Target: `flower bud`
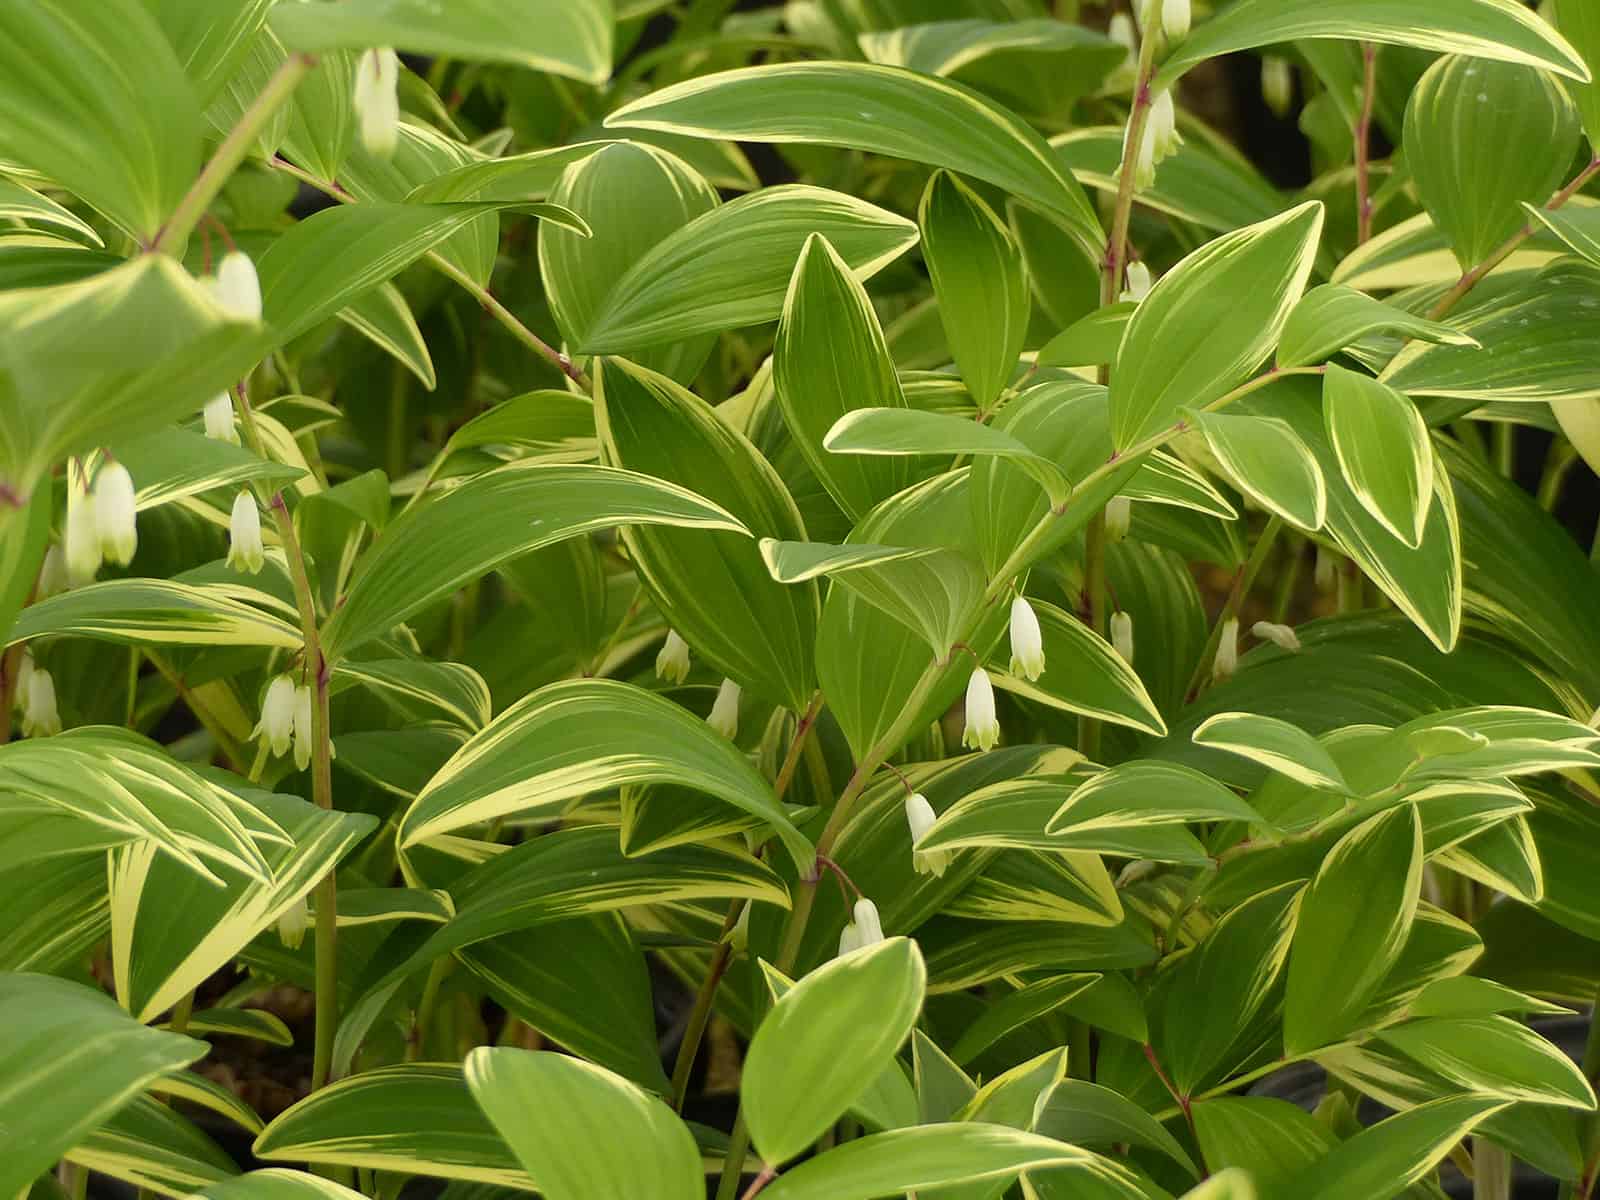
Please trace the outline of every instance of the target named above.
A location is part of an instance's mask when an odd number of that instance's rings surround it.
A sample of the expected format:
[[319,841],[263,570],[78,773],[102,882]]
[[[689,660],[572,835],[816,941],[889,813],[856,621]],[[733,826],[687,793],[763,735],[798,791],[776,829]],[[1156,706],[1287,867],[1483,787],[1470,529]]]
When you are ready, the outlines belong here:
[[203,409],[203,415],[205,435],[209,438],[238,445],[240,441],[236,426],[232,397],[228,392],[222,392],[206,403]]
[[1045,669],[1045,659],[1040,625],[1035,612],[1024,596],[1019,595],[1013,600],[1010,617],[1010,636],[1011,656],[1009,670],[1014,675],[1021,674],[1031,681],[1038,679]]
[[1192,19],[1192,9],[1190,0],[1164,0],[1162,8],[1162,25],[1169,42],[1175,43],[1186,38],[1190,30]]
[[64,553],[69,582],[73,586],[80,586],[92,581],[102,562],[101,542],[95,514],[94,499],[80,475],[69,481],[64,538]]
[[294,691],[293,738],[294,759],[297,769],[305,770],[311,762],[313,743],[313,707],[311,687],[302,683]]
[[13,694],[13,705],[20,710],[27,710],[29,688],[36,670],[35,664],[30,650],[25,647],[18,661],[17,679]]
[[1117,544],[1127,539],[1131,526],[1131,500],[1123,496],[1113,498],[1107,505],[1105,511],[1106,536],[1109,543]]
[[1263,100],[1269,109],[1280,118],[1286,117],[1292,108],[1294,96],[1293,68],[1287,59],[1276,55],[1267,55],[1262,58],[1261,75],[1261,84]]
[[357,62],[353,94],[354,109],[358,118],[362,143],[368,152],[383,158],[391,157],[397,145],[400,116],[398,97],[399,61],[393,48],[378,48],[363,52]]
[[1258,621],[1252,627],[1252,633],[1261,640],[1270,642],[1284,650],[1293,653],[1301,649],[1301,643],[1293,628],[1284,624],[1262,621]]
[[740,686],[730,679],[725,678],[721,683],[707,722],[714,730],[730,740],[734,739],[737,734],[741,693]]
[[1153,285],[1151,273],[1148,266],[1142,262],[1135,261],[1128,266],[1126,274],[1126,286],[1118,299],[1125,302],[1129,301],[1136,302],[1142,301],[1149,293]]
[[251,733],[252,738],[262,738],[270,747],[273,754],[279,756],[288,752],[293,741],[295,721],[296,691],[294,682],[288,674],[280,674],[270,681],[262,704],[261,717]]
[[858,928],[853,921],[845,925],[840,934],[837,957],[843,957],[860,948],[862,944]]
[[985,670],[977,667],[970,677],[965,698],[965,728],[963,736],[963,746],[988,751],[998,742],[1000,731],[996,714],[995,699],[991,681]]
[[1124,145],[1121,170],[1134,169],[1135,188],[1143,191],[1154,184],[1156,162],[1151,123],[1147,121],[1139,144],[1130,154],[1130,138],[1134,128],[1131,121],[1125,129]]
[[674,630],[669,630],[666,639],[657,656],[655,663],[655,672],[658,677],[677,685],[682,685],[690,672],[690,650],[683,638]]
[[48,736],[61,732],[62,726],[57,707],[56,693],[52,676],[49,671],[35,667],[28,678],[26,701],[22,714],[22,731],[25,737]]
[[302,943],[309,924],[309,914],[307,902],[303,897],[296,900],[278,916],[276,924],[280,940],[285,947],[291,950],[298,949]]
[[230,521],[230,546],[226,561],[229,568],[254,574],[261,572],[265,559],[259,511],[254,498],[248,490],[241,490],[233,503]]
[[1110,618],[1110,628],[1113,646],[1118,655],[1131,666],[1134,661],[1134,647],[1133,624],[1131,616],[1126,611],[1118,611]]
[[853,908],[854,924],[858,932],[861,946],[870,946],[885,940],[877,907],[871,900],[864,897],[857,900]]
[[928,800],[920,793],[913,793],[905,800],[905,810],[913,848],[912,858],[914,869],[920,874],[930,874],[936,877],[942,876],[954,857],[954,852],[947,850],[919,850],[916,845],[937,821],[937,815]]
[[135,490],[130,474],[122,464],[108,461],[97,471],[92,490],[93,512],[103,557],[116,564],[126,566],[132,559],[137,547],[136,508]]
[[1153,97],[1148,122],[1148,136],[1153,140],[1154,160],[1157,164],[1169,157],[1183,144],[1183,139],[1177,130],[1175,106],[1170,88],[1164,88]]
[[47,550],[42,563],[38,583],[39,598],[43,599],[67,591],[71,586],[65,553],[59,544],[51,544]]
[[262,300],[257,272],[251,259],[241,251],[231,251],[220,261],[213,287],[213,297],[219,306],[239,320],[260,321],[263,313]]
[[1236,673],[1238,662],[1238,647],[1239,625],[1237,618],[1230,617],[1222,625],[1221,636],[1213,666],[1212,676],[1215,681],[1223,682],[1229,679]]

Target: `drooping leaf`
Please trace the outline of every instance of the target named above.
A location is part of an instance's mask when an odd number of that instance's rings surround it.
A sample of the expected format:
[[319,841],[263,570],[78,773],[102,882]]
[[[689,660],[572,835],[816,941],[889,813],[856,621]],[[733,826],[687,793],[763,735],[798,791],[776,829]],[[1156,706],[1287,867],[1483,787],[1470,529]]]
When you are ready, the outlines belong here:
[[1429,343],[1476,347],[1476,341],[1469,335],[1443,323],[1431,321],[1371,297],[1346,285],[1328,284],[1308,290],[1291,312],[1278,342],[1277,365],[1286,368],[1320,363],[1339,351],[1360,344],[1364,339],[1379,334],[1395,334]]

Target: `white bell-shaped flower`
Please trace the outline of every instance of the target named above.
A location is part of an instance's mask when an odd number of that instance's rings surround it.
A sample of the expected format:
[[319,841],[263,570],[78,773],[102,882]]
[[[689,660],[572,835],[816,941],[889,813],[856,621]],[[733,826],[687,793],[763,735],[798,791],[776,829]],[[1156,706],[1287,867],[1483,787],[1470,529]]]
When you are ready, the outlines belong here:
[[235,413],[231,395],[227,392],[222,392],[206,403],[203,409],[203,416],[205,435],[209,438],[238,445],[240,440],[236,424]]
[[1131,527],[1132,509],[1131,500],[1123,496],[1117,496],[1108,502],[1105,511],[1105,520],[1106,536],[1109,543],[1117,544],[1127,539]]
[[356,66],[353,99],[363,145],[372,154],[386,158],[392,155],[397,145],[400,119],[398,95],[399,61],[393,48],[377,48],[361,53]]
[[298,949],[302,943],[309,925],[309,911],[305,898],[301,897],[295,901],[278,916],[276,922],[278,935],[283,945],[290,950]]
[[270,681],[262,704],[261,717],[251,733],[251,738],[262,738],[275,756],[282,756],[289,751],[293,743],[295,727],[296,690],[294,680],[287,674],[280,674]]
[[30,650],[25,647],[18,661],[17,678],[12,697],[14,707],[20,710],[26,710],[28,699],[28,692],[36,667]]
[[1118,611],[1110,618],[1110,628],[1113,647],[1119,656],[1131,666],[1134,661],[1134,636],[1132,616],[1124,611]]
[[988,752],[998,742],[1000,731],[996,713],[995,698],[991,681],[985,670],[978,668],[973,671],[966,690],[965,703],[965,727],[962,745]]
[[1128,266],[1126,273],[1126,285],[1118,299],[1124,302],[1138,302],[1143,300],[1149,293],[1153,285],[1153,280],[1149,267],[1141,261],[1135,261]]
[[856,901],[853,910],[853,923],[856,927],[861,946],[865,947],[879,943],[885,940],[878,909],[870,899],[863,897]]
[[1045,669],[1045,660],[1041,629],[1036,613],[1025,597],[1018,595],[1012,602],[1010,617],[1010,636],[1011,656],[1009,670],[1013,675],[1021,674],[1031,681],[1038,679]]
[[657,677],[677,685],[683,684],[690,672],[690,650],[684,639],[674,630],[669,630],[666,638],[655,660],[655,672]]
[[229,568],[253,574],[258,573],[264,565],[265,555],[259,511],[253,495],[247,490],[243,490],[235,497],[230,518],[230,545],[226,563]]
[[1231,678],[1237,672],[1239,625],[1237,618],[1230,617],[1222,625],[1221,636],[1213,666],[1212,674],[1215,681],[1222,682]]
[[22,732],[26,737],[48,736],[61,732],[62,726],[57,707],[57,701],[53,678],[49,671],[35,667],[30,674],[26,691],[26,701],[22,710]]
[[69,482],[64,536],[65,560],[69,581],[72,586],[81,586],[93,580],[103,560],[100,535],[95,512],[94,498],[79,478]]
[[954,857],[954,852],[947,850],[919,850],[915,846],[937,821],[937,815],[926,797],[920,793],[913,793],[905,800],[905,810],[913,848],[912,864],[918,873],[942,876]]
[[1251,631],[1257,638],[1269,642],[1290,653],[1298,652],[1302,648],[1300,640],[1293,628],[1285,624],[1263,621],[1258,621],[1252,627]]
[[103,557],[118,565],[127,565],[132,559],[137,547],[136,497],[132,477],[122,463],[106,462],[96,473],[92,490],[94,520]]
[[302,683],[294,691],[293,740],[294,759],[297,769],[304,770],[311,764],[313,746],[313,701],[311,687]]
[[1130,140],[1133,129],[1132,121],[1125,127],[1123,159],[1121,170],[1126,170],[1131,164],[1134,171],[1135,187],[1140,190],[1148,189],[1154,183],[1156,161],[1152,122],[1147,120],[1138,146],[1130,151]]
[[261,321],[263,312],[262,299],[258,276],[252,260],[245,254],[236,250],[224,256],[218,267],[213,288],[213,296],[219,306],[240,320]]
[[45,599],[70,589],[71,583],[65,554],[60,544],[51,544],[47,550],[42,563],[38,583],[39,599]]
[[1158,164],[1173,154],[1183,143],[1183,139],[1177,128],[1175,103],[1170,88],[1164,88],[1154,95],[1147,121],[1148,135],[1153,141],[1154,162]]
[[711,711],[708,717],[708,724],[717,732],[731,740],[737,736],[741,691],[740,686],[730,679],[725,678],[720,686]]
[[1169,41],[1175,43],[1186,38],[1190,30],[1192,21],[1192,8],[1190,0],[1164,0],[1161,13],[1163,29]]

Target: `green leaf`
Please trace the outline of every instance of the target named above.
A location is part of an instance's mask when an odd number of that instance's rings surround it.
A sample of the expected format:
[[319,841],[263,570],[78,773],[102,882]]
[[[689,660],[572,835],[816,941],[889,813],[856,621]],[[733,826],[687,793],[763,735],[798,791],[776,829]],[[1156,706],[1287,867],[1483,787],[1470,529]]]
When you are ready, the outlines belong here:
[[1563,81],[1577,106],[1592,146],[1600,139],[1600,84],[1594,77],[1596,64],[1600,62],[1600,13],[1582,0],[1557,0],[1550,10],[1556,25],[1588,66],[1591,79],[1586,82],[1569,77]]
[[98,246],[103,245],[103,241],[93,228],[67,209],[36,190],[18,181],[0,177],[0,218],[28,223],[49,225],[69,230]]
[[1284,1100],[1251,1096],[1224,1096],[1195,1102],[1191,1108],[1197,1142],[1208,1167],[1248,1172],[1263,1196],[1295,1195],[1286,1189],[1297,1177],[1322,1161],[1338,1142],[1329,1127],[1306,1111]]
[[1208,59],[1234,51],[1301,39],[1333,38],[1379,42],[1542,67],[1573,78],[1588,79],[1588,71],[1573,48],[1547,24],[1514,0],[1241,0],[1212,20],[1201,24],[1162,65],[1157,85],[1168,85],[1192,67]]
[[1099,366],[1114,364],[1127,328],[1137,308],[1135,301],[1122,301],[1103,307],[1081,318],[1048,342],[1038,353],[1036,360],[1039,367]]
[[379,635],[478,576],[507,561],[561,540],[617,525],[666,523],[705,529],[743,530],[736,518],[683,488],[634,473],[607,467],[514,463],[478,476],[394,521],[356,569],[343,604],[324,627],[323,651],[331,661]]
[[1010,1181],[1020,1173],[1056,1169],[1066,1171],[1081,1200],[1145,1200],[1146,1194],[1129,1171],[1110,1159],[1039,1135],[997,1125],[970,1122],[926,1125],[873,1135],[845,1144],[798,1165],[764,1190],[770,1200],[864,1200],[911,1191],[923,1193],[942,1186],[984,1180]]
[[68,634],[136,645],[251,645],[297,650],[304,642],[297,625],[241,601],[240,594],[267,596],[251,589],[225,585],[187,585],[152,577],[101,581],[53,596],[23,610],[11,633],[12,642]]
[[[218,1035],[247,1038],[278,1046],[293,1046],[295,1036],[279,1016],[262,1009],[227,1009],[219,1008],[192,1013],[186,1031],[195,1035]],[[164,1023],[161,1028],[170,1027]]]
[[1339,351],[1382,333],[1430,343],[1474,347],[1479,344],[1469,335],[1443,323],[1431,321],[1371,297],[1346,285],[1327,284],[1309,290],[1291,312],[1278,343],[1277,364],[1281,369],[1324,362]]
[[1219,1172],[1200,1185],[1184,1194],[1181,1200],[1257,1200],[1258,1194],[1257,1185],[1252,1176],[1241,1170],[1230,1169]]
[[268,1168],[230,1177],[197,1190],[195,1194],[210,1200],[355,1200],[362,1195],[331,1180],[310,1173],[279,1168]]
[[[252,1153],[261,1160],[358,1167],[481,1182],[526,1191],[537,1190],[519,1161],[474,1100],[459,1066],[409,1063],[379,1069],[338,1080],[297,1103],[271,1122],[256,1140]],[[416,1118],[422,1113],[429,1114],[425,1123]]]
[[22,512],[0,518],[0,581],[0,638],[0,644],[10,645],[14,621],[32,595],[48,546],[53,505],[52,489],[39,488]]
[[[965,1066],[1006,1035],[1062,1007],[1094,986],[1103,976],[1090,973],[1074,973],[1041,980],[1021,988],[985,1007],[981,1015],[964,1032],[952,1048],[949,1057],[954,1064]],[[1067,1135],[1058,1131],[1055,1135],[1067,1141]]]
[[120,849],[112,855],[109,871],[112,908],[112,952],[120,1001],[142,1020],[153,1020],[223,966],[290,907],[305,898],[317,884],[378,822],[370,814],[328,812],[294,797],[251,790],[248,798],[261,814],[283,829],[288,839],[257,842],[270,870],[270,882],[250,878],[236,868],[218,867],[223,886],[215,887],[166,857],[155,855],[147,844]]
[[68,981],[40,975],[0,973],[0,1018],[10,1032],[0,1049],[0,1106],[6,1114],[7,1154],[0,1161],[0,1190],[11,1196],[26,1189],[35,1176],[142,1091],[151,1080],[203,1057],[210,1048],[203,1042],[142,1027],[99,991]]
[[850,195],[796,183],[764,189],[709,211],[661,240],[618,280],[594,315],[581,350],[586,353],[621,353],[771,321],[782,312],[794,263],[812,235],[824,236],[858,281],[872,277],[915,244],[918,234],[913,222]]
[[396,841],[401,850],[495,817],[550,807],[573,798],[629,784],[668,782],[708,792],[765,821],[779,836],[802,871],[811,867],[811,844],[796,829],[773,796],[771,787],[737,748],[680,707],[645,690],[612,680],[586,679],[553,684],[525,697],[465,744],[433,778],[400,820]]
[[693,136],[744,141],[838,146],[922,162],[979,178],[1064,219],[1086,247],[1096,248],[1104,242],[1098,218],[1078,185],[1058,165],[1045,141],[1020,119],[961,85],[895,68],[848,62],[802,62],[726,71],[663,88],[607,116],[607,128],[637,127]]
[[839,418],[821,441],[824,449],[835,454],[892,456],[942,455],[1008,458],[1035,478],[1054,504],[1064,501],[1072,486],[1055,463],[1035,453],[1007,433],[983,423],[950,414],[903,408],[858,408]]
[[596,456],[596,430],[593,400],[565,391],[541,390],[504,400],[463,424],[451,435],[439,457],[442,462],[453,454],[484,446],[505,445],[528,449],[545,461],[591,462]]
[[234,0],[229,4],[215,5],[199,0],[146,0],[146,6],[162,27],[201,101],[206,102],[225,84],[248,53],[274,0]]
[[201,160],[200,108],[181,64],[160,26],[139,0],[110,0],[87,9],[71,0],[40,0],[0,12],[0,106],[8,115],[0,134],[0,156],[30,167],[75,194],[142,243],[151,242],[198,174]]
[[1250,805],[1207,776],[1193,769],[1154,760],[1135,760],[1097,774],[1072,791],[1047,824],[1046,833],[1084,835],[1097,830],[1129,826],[1237,819],[1260,824],[1261,818]]
[[1123,451],[1171,424],[1184,408],[1202,409],[1248,379],[1271,355],[1291,309],[1298,302],[1314,264],[1323,223],[1323,206],[1311,201],[1270,220],[1223,235],[1188,256],[1158,282],[1138,308],[1124,337],[1110,392],[1111,427],[1116,448]]
[[465,1078],[475,1100],[549,1200],[591,1200],[624,1195],[643,1187],[660,1200],[703,1200],[705,1183],[699,1150],[686,1126],[662,1101],[609,1071],[559,1054],[479,1046],[465,1058]]
[[990,672],[997,686],[1023,698],[1160,737],[1166,734],[1166,724],[1135,670],[1113,647],[1075,616],[1045,602],[1029,600],[1039,622],[1045,658],[1044,672],[1034,682],[1010,673],[1006,655],[998,652],[990,659]]
[[260,479],[270,490],[301,477],[299,469],[266,459],[242,448],[183,429],[168,429],[112,446],[112,457],[127,468],[136,485],[136,506],[140,511],[216,488],[230,487]]
[[1021,253],[1006,224],[971,188],[946,171],[935,172],[922,198],[919,213],[923,250],[949,345],[962,377],[981,414],[993,408],[1018,363],[1030,317],[1030,289]]
[[[596,317],[605,311],[608,295],[633,266],[674,233],[721,204],[717,192],[703,177],[673,155],[641,143],[609,143],[566,168],[551,195],[551,200],[579,214],[594,233],[590,238],[554,226],[540,231],[539,268],[552,311],[567,345],[587,345]],[[679,345],[666,345],[633,355],[638,362],[688,385],[699,371],[714,346],[710,334]]]
[[759,546],[774,579],[789,583],[804,583],[824,573],[867,602],[918,634],[938,658],[944,659],[982,600],[985,580],[977,563],[959,551],[855,545],[830,546],[814,543],[783,542],[767,538]]
[[1284,1024],[1284,1040],[1286,1052],[1296,1056],[1337,1042],[1357,1031],[1357,1022],[1400,955],[1415,916],[1420,887],[1422,860],[1422,828],[1415,806],[1403,804],[1367,820],[1339,840],[1322,863],[1302,903],[1290,958]]
[[[622,532],[630,556],[663,617],[697,654],[746,689],[797,712],[805,710],[816,690],[813,650],[821,602],[816,586],[786,587],[771,579],[756,543],[743,532],[639,526]],[[705,499],[732,515],[755,537],[803,538],[801,516],[779,476],[753,445],[727,424],[713,408],[670,379],[621,360],[608,360],[596,368],[595,405],[602,455],[606,464],[703,490]]]
[[1373,1125],[1342,1144],[1311,1166],[1291,1185],[1291,1193],[1312,1200],[1330,1200],[1358,1195],[1371,1200],[1390,1200],[1425,1177],[1458,1142],[1489,1117],[1506,1107],[1505,1102],[1474,1096],[1435,1099]]
[[669,1091],[657,1041],[650,977],[643,955],[618,913],[605,913],[542,924],[533,938],[520,931],[480,941],[456,951],[457,957],[485,983],[491,995],[503,1008],[563,1047],[658,1093]]
[[1163,1154],[1196,1178],[1200,1174],[1192,1159],[1179,1142],[1147,1112],[1111,1088],[1073,1078],[1057,1084],[1040,1102],[1031,1131],[1065,1142],[1090,1148],[1101,1147],[1109,1151],[1121,1146],[1138,1146]]
[[825,488],[847,515],[858,520],[875,505],[902,490],[912,479],[911,465],[901,461],[835,457],[827,452],[827,434],[856,409],[902,411],[908,408],[881,326],[863,285],[827,238],[816,234],[807,238],[790,281],[773,349],[772,376],[776,398],[799,451]]
[[282,345],[331,317],[481,217],[505,207],[514,207],[586,236],[589,227],[567,209],[547,204],[447,204],[425,205],[375,202],[346,205],[324,210],[298,223],[273,243],[257,262],[265,321]]
[[777,1164],[793,1158],[807,1149],[890,1064],[921,1010],[927,972],[915,941],[894,938],[837,959],[803,978],[772,1008],[757,1030],[745,1059],[741,1088],[743,1109],[755,1147],[767,1161]]
[[191,1195],[196,1189],[237,1174],[237,1166],[209,1137],[166,1105],[149,1096],[139,1096],[78,1142],[63,1157],[78,1166],[177,1199]]
[[1337,764],[1324,746],[1299,727],[1270,716],[1245,713],[1221,713],[1208,718],[1190,735],[1196,744],[1228,751],[1259,763],[1301,784],[1344,794],[1349,788]]
[[1541,1015],[1563,1015],[1572,1011],[1563,1007],[1511,989],[1489,979],[1463,975],[1439,979],[1427,985],[1412,1004],[1410,1010],[1415,1017],[1478,1017],[1506,1013],[1529,1013]]
[[1213,455],[1239,488],[1267,510],[1310,532],[1321,528],[1326,521],[1327,489],[1316,459],[1287,423],[1274,418],[1190,411],[1184,416],[1202,432]]
[[345,661],[335,670],[335,682],[354,681],[372,689],[399,708],[405,715],[440,714],[469,731],[478,731],[491,720],[492,706],[488,686],[477,672],[460,664],[416,659],[372,659],[363,661]]
[[1355,497],[1370,514],[1404,543],[1413,547],[1421,545],[1434,492],[1434,453],[1427,426],[1416,406],[1405,396],[1371,377],[1330,364],[1324,382],[1324,410],[1329,440],[1338,459],[1341,472]]
[[1378,1039],[1462,1088],[1503,1099],[1592,1110],[1596,1105],[1595,1094],[1580,1070],[1559,1049],[1518,1022],[1502,1016],[1487,1016],[1415,1019],[1377,1032]]
[[614,19],[610,4],[599,0],[454,0],[449,12],[426,0],[348,0],[335,10],[324,11],[295,4],[277,6],[271,17],[271,27],[291,50],[312,52],[390,46],[422,55],[504,63],[572,78],[588,84],[603,84],[611,74]]
[[1438,60],[1419,81],[1407,106],[1403,150],[1418,196],[1451,247],[1463,272],[1476,268],[1522,227],[1524,202],[1546,202],[1567,176],[1581,137],[1580,119],[1561,82],[1546,72],[1525,65],[1451,56]]

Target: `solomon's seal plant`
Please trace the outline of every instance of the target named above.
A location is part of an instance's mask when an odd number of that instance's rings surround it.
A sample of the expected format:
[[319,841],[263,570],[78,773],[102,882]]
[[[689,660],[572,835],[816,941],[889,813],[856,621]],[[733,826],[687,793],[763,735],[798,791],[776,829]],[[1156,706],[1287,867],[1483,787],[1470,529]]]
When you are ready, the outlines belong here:
[[1600,628],[1594,531],[1600,482],[1600,6],[1583,0],[57,0],[0,0],[0,1200],[202,1195],[210,1200],[509,1199],[1362,1200],[1595,1196],[1600,1170],[1593,1008],[1600,977]]

